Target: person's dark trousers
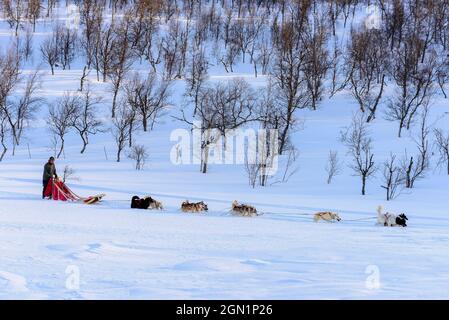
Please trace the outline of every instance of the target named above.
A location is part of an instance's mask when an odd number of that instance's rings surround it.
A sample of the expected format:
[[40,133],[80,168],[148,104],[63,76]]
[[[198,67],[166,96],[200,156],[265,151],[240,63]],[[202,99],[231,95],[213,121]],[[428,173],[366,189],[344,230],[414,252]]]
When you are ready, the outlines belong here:
[[49,180],[43,180],[43,186],[42,197],[44,200],[45,196],[45,191],[48,184]]

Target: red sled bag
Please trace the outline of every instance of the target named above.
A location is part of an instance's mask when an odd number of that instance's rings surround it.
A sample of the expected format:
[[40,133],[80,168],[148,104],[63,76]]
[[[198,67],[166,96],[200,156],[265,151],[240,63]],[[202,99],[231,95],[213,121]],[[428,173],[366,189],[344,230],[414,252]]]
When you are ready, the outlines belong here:
[[68,187],[64,182],[56,178],[51,178],[47,185],[44,193],[44,197],[54,199],[52,200],[67,201],[81,201],[86,204],[92,204],[100,201],[105,195],[101,194],[84,198],[77,195],[72,191]]

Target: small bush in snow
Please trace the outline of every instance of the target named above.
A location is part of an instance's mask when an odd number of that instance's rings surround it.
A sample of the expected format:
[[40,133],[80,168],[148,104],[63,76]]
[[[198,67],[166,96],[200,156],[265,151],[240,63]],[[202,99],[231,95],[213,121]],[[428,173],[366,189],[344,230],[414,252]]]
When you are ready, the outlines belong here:
[[145,163],[149,156],[145,146],[141,145],[135,145],[133,146],[132,146],[130,151],[129,154],[129,158],[134,160],[136,162],[135,169],[138,170],[142,170],[145,164]]

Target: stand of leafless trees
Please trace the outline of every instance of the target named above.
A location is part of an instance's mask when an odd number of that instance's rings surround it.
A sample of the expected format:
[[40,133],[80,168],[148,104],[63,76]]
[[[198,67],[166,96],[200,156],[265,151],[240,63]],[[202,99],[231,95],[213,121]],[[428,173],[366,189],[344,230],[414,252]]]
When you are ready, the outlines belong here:
[[12,137],[13,151],[14,155],[15,147],[20,144],[23,133],[35,116],[43,99],[38,96],[37,91],[41,85],[40,74],[38,70],[25,77],[20,74],[20,67],[21,57],[16,54],[13,50],[8,50],[5,55],[0,55],[0,114],[2,122],[2,126],[3,134],[2,133],[4,152],[6,152],[6,132]]
[[436,52],[432,51],[427,53],[423,62],[421,59],[423,42],[415,36],[411,34],[400,47],[394,50],[393,57],[392,76],[396,85],[396,93],[388,104],[387,115],[387,119],[398,122],[399,127],[397,136],[401,137],[401,133],[404,128],[409,129],[420,109],[429,105],[431,99],[435,92],[434,88],[436,71]]
[[[370,124],[382,117],[397,124],[397,136],[403,138],[405,129],[415,144],[401,157],[397,152],[384,162],[382,184],[389,200],[398,195],[401,185],[410,188],[429,171],[433,145],[439,154],[438,166],[448,166],[447,135],[443,129],[432,129],[427,122],[429,110],[438,96],[446,97],[449,80],[449,1],[387,0],[383,1],[287,0],[213,0],[209,1],[187,0],[176,1],[164,0],[106,1],[0,0],[2,16],[10,28],[14,45],[0,56],[0,129],[3,158],[10,146],[13,152],[20,143],[26,129],[35,117],[43,100],[38,96],[42,73],[35,71],[24,77],[20,72],[24,65],[41,62],[54,75],[79,65],[83,67],[78,93],[68,92],[48,108],[48,125],[58,145],[57,156],[63,155],[65,137],[70,130],[79,135],[83,144],[81,153],[85,152],[90,136],[104,130],[103,122],[98,118],[104,104],[111,110],[111,131],[117,145],[117,162],[127,146],[133,151],[134,130],[152,131],[168,108],[172,94],[172,83],[181,80],[186,84],[184,109],[177,119],[189,124],[200,123],[202,156],[201,172],[207,173],[209,151],[231,130],[250,127],[278,131],[278,153],[289,159],[296,158],[292,136],[301,124],[301,113],[317,110],[324,99],[332,99],[338,93],[349,93],[360,110],[360,116],[355,117],[342,138],[353,161],[350,168],[362,179],[362,194],[366,193],[366,182],[373,177],[377,167],[374,161],[373,142],[363,121]],[[266,77],[267,86],[257,91],[249,82],[240,79],[217,82],[209,80],[209,74],[219,69],[231,75],[243,65],[259,78]],[[270,160],[262,154],[256,165],[247,168],[252,185],[267,185],[266,169]],[[71,3],[79,6],[80,28],[72,28],[60,21],[57,12]],[[354,18],[368,5],[376,5],[382,23],[373,27]],[[101,99],[93,93],[89,75],[94,75],[110,89],[111,99]],[[328,184],[340,170],[336,151],[331,151],[326,168]],[[42,26],[51,32],[36,46],[34,35]],[[338,38],[340,27],[351,36]],[[145,74],[135,73],[135,69],[146,70]],[[41,61],[32,61],[39,55]]]
[[[201,172],[207,173],[209,149],[211,145],[218,141],[220,137],[225,137],[227,131],[237,129],[242,126],[256,120],[255,108],[256,102],[253,90],[247,82],[241,79],[237,79],[224,83],[219,83],[212,86],[208,86],[199,91],[197,117],[200,124],[202,157]],[[178,118],[194,127],[194,120],[189,120],[183,111],[182,118]]]
[[387,70],[388,53],[385,49],[385,40],[381,32],[377,30],[367,30],[359,32],[352,31],[352,38],[349,44],[347,55],[348,80],[348,84],[352,95],[356,100],[361,111],[367,113],[367,123],[375,118],[376,112],[382,97],[385,85]]

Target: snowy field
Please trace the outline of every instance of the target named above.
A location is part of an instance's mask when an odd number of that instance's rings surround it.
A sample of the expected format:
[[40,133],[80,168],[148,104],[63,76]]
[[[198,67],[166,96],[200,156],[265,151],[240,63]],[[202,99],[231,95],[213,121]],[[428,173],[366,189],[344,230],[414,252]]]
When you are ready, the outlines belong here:
[[[149,147],[150,157],[144,171],[135,171],[133,162],[124,155],[122,163],[115,162],[115,147],[108,132],[93,136],[84,155],[80,155],[81,142],[75,134],[69,134],[64,156],[55,162],[59,173],[69,164],[78,179],[67,182],[74,192],[83,196],[105,193],[104,201],[92,206],[41,199],[43,165],[52,153],[46,119],[46,106],[41,107],[41,117],[34,122],[13,157],[9,151],[0,165],[0,299],[354,299],[448,299],[449,267],[449,177],[434,167],[411,191],[405,191],[394,201],[386,202],[380,179],[380,174],[368,182],[366,197],[360,195],[360,179],[352,175],[345,147],[339,140],[339,132],[348,125],[357,105],[345,91],[321,103],[318,111],[300,110],[297,115],[304,120],[304,128],[294,133],[294,141],[300,153],[298,171],[288,182],[253,189],[248,184],[244,166],[210,164],[210,172],[201,175],[198,165],[173,165],[168,154],[175,143],[169,140],[173,129],[188,127],[170,116],[179,116],[179,107],[183,102],[184,82],[178,79],[173,86],[172,108],[152,132],[139,134],[137,140]],[[400,152],[413,142],[408,131],[401,139],[396,138],[397,125],[379,116],[371,127],[377,161],[382,164],[391,151]],[[46,65],[42,65],[43,79],[40,95],[51,101],[69,90],[77,90],[83,64],[75,63],[71,70],[56,70],[53,77]],[[255,78],[250,65],[240,65],[234,73],[227,74],[219,67],[209,69],[210,81],[222,81],[241,76],[257,88],[265,84],[265,76]],[[389,211],[406,213],[409,219],[407,228],[385,228],[376,225],[376,205],[382,205]],[[324,169],[329,149],[337,150],[346,163],[341,174],[328,186]],[[150,195],[164,203],[164,211],[134,210],[129,208],[132,195]],[[252,204],[264,215],[254,218],[231,217],[229,210],[233,199]],[[431,114],[436,127],[449,127],[448,100],[439,99],[432,105]],[[207,202],[209,213],[195,215],[180,212],[180,203],[187,199]],[[105,96],[104,117],[109,113],[110,94],[108,84],[97,82],[93,71],[88,80],[95,93]],[[331,210],[339,213],[343,220],[339,223],[313,222],[311,214],[323,210]],[[39,64],[38,44],[50,31],[43,27],[35,36],[36,48],[35,61],[23,70],[24,75]],[[3,21],[0,30],[0,42],[3,49],[11,42],[11,31]]]

